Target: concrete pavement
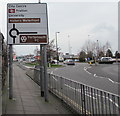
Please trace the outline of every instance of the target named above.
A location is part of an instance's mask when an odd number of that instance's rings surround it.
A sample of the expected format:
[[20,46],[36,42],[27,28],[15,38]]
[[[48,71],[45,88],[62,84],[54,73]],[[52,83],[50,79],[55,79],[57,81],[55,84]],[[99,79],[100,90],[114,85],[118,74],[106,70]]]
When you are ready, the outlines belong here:
[[40,89],[38,85],[25,74],[26,71],[25,71],[19,67],[15,65],[14,66],[14,72],[13,87],[14,99],[12,100],[7,99],[5,111],[5,114],[72,114],[72,111],[67,107],[66,107],[64,103],[63,103],[57,98],[51,94],[49,92],[49,102],[45,102],[44,100],[45,99],[40,96]]

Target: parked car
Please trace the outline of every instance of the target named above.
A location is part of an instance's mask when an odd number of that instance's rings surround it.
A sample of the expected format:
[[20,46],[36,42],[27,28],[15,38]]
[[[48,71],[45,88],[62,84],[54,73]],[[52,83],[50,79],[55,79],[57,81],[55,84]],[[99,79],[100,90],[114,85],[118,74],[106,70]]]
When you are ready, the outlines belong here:
[[97,62],[100,64],[113,64],[114,61],[113,61],[111,57],[101,57],[101,59]]
[[71,59],[67,59],[62,63],[69,65],[75,65],[74,61]]
[[79,60],[77,59],[73,60],[76,62],[79,62]]
[[56,60],[52,60],[51,62],[52,64],[56,64],[60,62]]
[[30,61],[31,62],[35,62],[35,58],[31,58]]

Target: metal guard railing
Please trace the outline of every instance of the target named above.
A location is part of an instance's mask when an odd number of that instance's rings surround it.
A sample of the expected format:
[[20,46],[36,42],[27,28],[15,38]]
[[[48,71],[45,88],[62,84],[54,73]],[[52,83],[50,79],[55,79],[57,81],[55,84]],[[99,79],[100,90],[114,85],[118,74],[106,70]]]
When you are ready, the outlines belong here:
[[[71,107],[77,112],[80,114],[91,115],[98,114],[102,115],[104,114],[108,114],[109,116],[115,114],[119,115],[120,113],[120,96],[116,95],[113,94],[96,88],[88,86],[79,82],[72,80],[71,80],[67,78],[54,75],[49,73],[48,76],[49,77],[48,86],[50,91],[61,99],[67,104]],[[35,72],[34,79],[36,82],[40,81],[40,79],[35,77],[39,77],[38,74],[39,74],[38,70],[34,70]]]

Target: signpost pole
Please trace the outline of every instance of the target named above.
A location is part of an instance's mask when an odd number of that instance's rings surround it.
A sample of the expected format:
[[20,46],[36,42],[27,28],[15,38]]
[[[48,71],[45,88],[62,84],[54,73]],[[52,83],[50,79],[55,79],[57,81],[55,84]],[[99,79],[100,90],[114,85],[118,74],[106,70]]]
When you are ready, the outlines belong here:
[[[44,78],[44,73],[43,64],[44,66],[43,59],[44,59],[43,56],[43,45],[40,45],[40,79],[41,93],[41,97],[44,97],[44,81],[43,76]],[[38,3],[41,3],[41,0],[39,0]]]
[[1,32],[0,33],[0,107],[1,105],[0,110],[0,115],[2,115],[2,42],[3,38]]
[[43,70],[44,72],[43,67],[43,47],[44,46],[40,45],[40,79],[41,93],[41,97],[44,97],[44,80],[43,79],[44,75]]
[[45,97],[45,101],[48,102],[48,81],[47,68],[47,56],[46,49],[46,45],[43,46],[44,56],[44,87]]
[[10,44],[9,47],[9,99],[12,99],[13,97],[13,51],[12,44]]
[[[44,97],[45,95],[45,101],[48,102],[48,82],[47,69],[47,58],[46,49],[46,45],[40,45],[40,54],[41,58],[40,67],[41,72],[40,70],[40,77],[41,91],[41,97]],[[39,0],[39,3],[41,3],[41,0]]]

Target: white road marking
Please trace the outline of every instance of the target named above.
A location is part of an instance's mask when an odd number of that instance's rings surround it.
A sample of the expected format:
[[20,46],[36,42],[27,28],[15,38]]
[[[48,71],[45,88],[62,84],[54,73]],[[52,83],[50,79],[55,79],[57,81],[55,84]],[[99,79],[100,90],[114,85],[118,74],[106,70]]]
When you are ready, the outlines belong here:
[[54,71],[55,71],[59,68],[55,68]]
[[[86,67],[85,67],[84,66],[84,71],[88,73],[89,74],[93,74],[91,73],[89,71],[88,72]],[[91,68],[90,66],[89,68]]]
[[[93,76],[96,77],[103,79],[107,79],[111,82],[115,84],[120,84],[119,82],[114,81],[111,79],[107,77],[105,77],[97,76],[97,74],[93,74]],[[93,73],[90,73],[87,69],[92,67],[86,67],[88,68],[84,67],[84,71],[88,73],[88,74],[92,74]]]
[[33,68],[25,65],[24,65],[23,66],[27,68]]
[[53,71],[50,73],[53,74]]

